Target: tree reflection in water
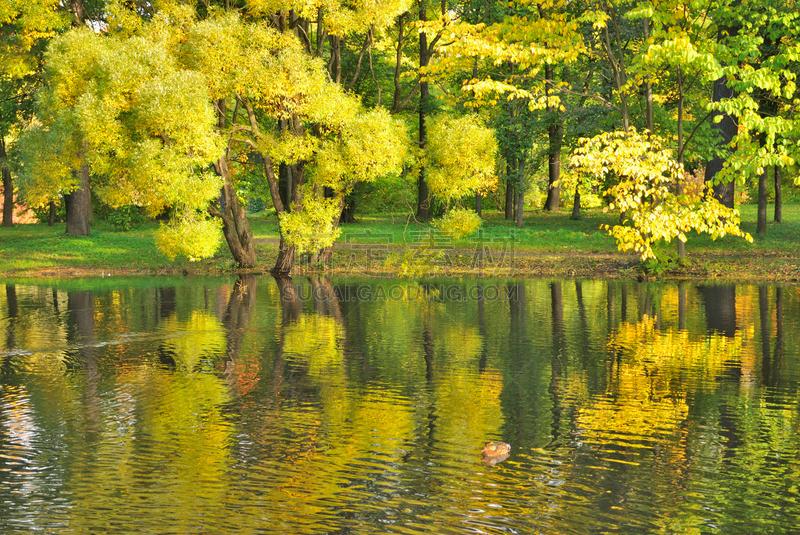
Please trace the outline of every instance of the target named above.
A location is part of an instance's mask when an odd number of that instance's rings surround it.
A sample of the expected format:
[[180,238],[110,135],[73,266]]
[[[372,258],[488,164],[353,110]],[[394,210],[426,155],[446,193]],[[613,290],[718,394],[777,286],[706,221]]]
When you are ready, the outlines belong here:
[[[323,276],[275,279],[244,275],[237,278],[69,282],[40,286],[7,283],[0,301],[0,496],[0,532],[24,532],[32,525],[54,532],[171,532],[301,533],[448,532],[676,532],[790,533],[800,512],[798,496],[800,433],[797,384],[800,377],[800,341],[786,334],[800,321],[800,293],[794,288],[582,281],[335,281]],[[485,462],[481,449],[488,442],[511,442],[511,454],[500,463]]]

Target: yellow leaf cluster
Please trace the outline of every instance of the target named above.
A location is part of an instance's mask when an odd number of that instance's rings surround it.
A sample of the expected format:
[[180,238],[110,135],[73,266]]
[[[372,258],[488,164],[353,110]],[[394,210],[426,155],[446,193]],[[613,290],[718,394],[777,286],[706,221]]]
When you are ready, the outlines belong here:
[[287,246],[296,248],[296,254],[303,254],[315,252],[331,246],[341,233],[341,229],[336,226],[341,209],[338,198],[316,198],[311,191],[308,191],[301,211],[284,212],[279,215],[281,234]]
[[344,191],[357,181],[371,181],[384,176],[399,172],[409,152],[407,132],[403,123],[392,118],[386,110],[379,108],[366,111],[362,111],[344,126],[339,135],[325,140],[316,155],[313,171],[316,181],[337,191]]
[[474,211],[462,208],[454,208],[449,210],[442,218],[432,224],[442,231],[451,235],[456,239],[460,239],[474,234],[482,226],[482,219]]
[[[146,207],[153,214],[178,203],[203,210],[216,195],[221,185],[217,177],[199,170],[222,152],[221,138],[214,132],[215,115],[202,73],[181,69],[173,55],[158,42],[143,36],[124,38],[97,34],[87,29],[77,29],[54,39],[47,53],[46,86],[39,98],[38,120],[32,123],[21,139],[24,164],[20,185],[33,203],[40,204],[74,187],[74,179],[69,172],[88,162],[96,183],[96,190],[110,205],[134,204]],[[60,169],[51,163],[64,161]]]
[[171,260],[178,256],[185,256],[191,261],[196,261],[213,256],[222,243],[221,220],[207,218],[192,210],[183,210],[181,214],[166,224],[162,224],[156,234],[155,240],[157,248]]
[[432,118],[429,130],[429,144],[425,158],[428,171],[427,179],[430,189],[436,196],[448,200],[455,200],[476,192],[489,191],[495,187],[497,179],[495,171],[498,146],[494,130],[485,126],[477,115],[452,116],[445,113]]
[[601,134],[591,139],[583,139],[571,158],[571,164],[578,171],[601,181],[612,180],[612,184],[604,194],[613,198],[611,208],[619,211],[626,223],[605,228],[616,240],[620,250],[636,250],[643,260],[656,257],[652,248],[655,243],[677,239],[686,243],[688,231],[710,233],[714,239],[730,234],[752,241],[751,237],[739,228],[739,212],[722,205],[710,195],[677,194],[676,186],[684,177],[683,166],[677,162],[671,152],[657,136],[639,133],[634,128],[626,132],[618,131]]

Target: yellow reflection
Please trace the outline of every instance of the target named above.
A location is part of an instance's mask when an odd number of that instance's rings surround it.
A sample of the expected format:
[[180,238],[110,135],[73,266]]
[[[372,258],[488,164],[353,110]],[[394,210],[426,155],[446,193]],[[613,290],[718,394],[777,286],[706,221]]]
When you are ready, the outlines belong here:
[[223,329],[216,317],[206,310],[194,310],[188,320],[182,322],[174,313],[163,321],[162,329],[167,333],[174,333],[175,335],[165,341],[164,346],[174,353],[175,362],[179,369],[192,370],[198,363],[202,354],[207,353],[217,353],[224,352],[226,345],[226,337]]
[[313,314],[304,314],[284,329],[284,359],[307,365],[309,375],[313,377],[319,377],[323,374],[336,373],[340,369],[343,356],[339,342],[344,335],[343,329],[332,317]]

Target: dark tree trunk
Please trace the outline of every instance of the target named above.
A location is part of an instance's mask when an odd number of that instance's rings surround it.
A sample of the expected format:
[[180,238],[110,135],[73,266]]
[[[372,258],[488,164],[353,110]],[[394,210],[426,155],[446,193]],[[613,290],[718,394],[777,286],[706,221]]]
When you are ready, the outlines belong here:
[[85,9],[84,0],[70,0],[70,10],[73,16],[72,25],[78,28],[85,26],[85,23],[87,19],[87,14]]
[[284,239],[281,236],[278,255],[275,265],[271,270],[271,274],[276,277],[284,277],[290,274],[294,264],[296,253],[295,247],[290,247],[286,244]]
[[[723,183],[713,183],[714,179],[724,166],[725,158],[716,156],[706,165],[704,181],[713,189],[713,194],[716,199],[728,208],[734,208],[734,184],[733,179]],[[715,115],[722,115],[722,120],[718,123],[712,122],[712,129],[717,130],[721,136],[718,146],[727,147],[737,132],[738,126],[730,115],[722,113],[715,113]],[[727,84],[727,80],[724,76],[714,82],[713,95],[713,101],[718,102],[724,99],[731,98],[736,94]]]
[[345,199],[345,204],[342,210],[341,215],[339,220],[339,224],[350,223],[355,223],[356,221],[354,216],[355,210],[355,197],[350,196]]
[[780,167],[776,165],[774,169],[774,182],[775,194],[774,217],[774,222],[778,223],[782,223],[782,193],[781,182]]
[[48,226],[50,227],[54,226],[55,222],[56,212],[56,207],[55,203],[56,202],[50,201],[48,207],[49,205],[48,214]]
[[11,227],[13,224],[14,198],[13,185],[12,179],[8,165],[7,160],[6,148],[2,132],[0,132],[0,167],[2,170],[3,208],[3,218],[2,223],[4,227]]
[[65,196],[66,219],[66,233],[77,236],[88,236],[90,232],[91,202],[90,185],[90,174],[88,162],[81,156],[82,163],[79,170],[73,171],[80,184],[79,188],[74,190],[68,195]]
[[573,220],[578,220],[582,219],[581,210],[581,193],[580,195],[581,180],[579,179],[578,183],[577,183],[574,196],[572,213],[570,219]]
[[509,220],[513,219],[514,186],[512,181],[514,173],[513,171],[516,167],[515,162],[512,158],[507,165],[505,200],[505,219]]
[[[549,146],[548,153],[548,188],[547,197],[544,206],[544,211],[558,211],[560,198],[560,187],[558,184],[560,177],[560,170],[561,164],[560,160],[563,137],[563,125],[559,116],[557,109],[548,109],[551,115],[550,119],[551,123],[548,127]],[[547,64],[545,68],[545,79],[548,89],[548,93],[552,92],[553,80],[553,65]]]
[[475,210],[476,214],[480,217],[482,217],[482,196],[480,193],[476,193],[476,203]]
[[515,221],[516,227],[521,228],[524,226],[524,196],[525,186],[524,182],[525,170],[525,159],[521,157],[518,163],[518,187],[516,193],[516,200]]
[[330,58],[328,69],[329,75],[334,82],[338,84],[341,82],[341,38],[330,34],[329,39],[331,45]]
[[208,211],[213,215],[222,219],[223,223],[223,233],[232,255],[240,267],[245,268],[255,267],[256,259],[253,236],[245,210],[241,205],[233,185],[229,169],[224,155],[214,165],[215,170],[223,179],[223,186],[220,193],[219,204],[219,209],[212,208]]
[[[223,179],[223,185],[220,192],[218,209],[214,207],[209,207],[209,214],[222,219],[224,236],[234,259],[242,269],[255,267],[256,259],[253,236],[245,210],[238,198],[227,161],[229,150],[213,164],[216,173]],[[223,130],[227,124],[226,105],[225,100],[219,100],[217,108],[218,127]],[[271,192],[275,203],[273,186],[278,188],[273,174],[269,179]],[[248,114],[252,111],[248,106]],[[265,165],[267,161],[265,157]]]
[[764,170],[759,176],[758,183],[758,195],[757,218],[757,223],[756,234],[766,234],[767,228],[767,197],[768,171],[766,167]]
[[[430,97],[429,92],[429,85],[427,81],[420,81],[419,129],[419,134],[418,139],[420,150],[425,151],[427,147],[427,127],[426,123]],[[430,220],[430,208],[431,200],[425,174],[426,168],[421,165],[418,180],[418,201],[416,218],[420,220]],[[427,36],[425,32],[419,32],[419,59],[420,67],[423,68],[427,66],[429,62],[429,54]],[[427,21],[427,0],[421,0],[419,8],[419,21],[423,22]]]

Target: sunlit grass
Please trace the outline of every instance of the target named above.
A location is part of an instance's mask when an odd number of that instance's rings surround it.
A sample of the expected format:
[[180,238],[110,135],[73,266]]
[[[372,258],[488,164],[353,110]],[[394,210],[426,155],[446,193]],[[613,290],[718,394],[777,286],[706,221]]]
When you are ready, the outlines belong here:
[[[16,225],[11,228],[0,228],[0,275],[49,272],[56,275],[61,270],[122,270],[149,273],[190,271],[223,272],[236,268],[224,243],[215,258],[199,263],[191,263],[185,259],[169,260],[156,249],[154,235],[159,223],[149,222],[134,230],[126,232],[116,231],[110,224],[101,221],[94,224],[89,237],[75,237],[64,234],[64,223],[51,227],[42,224]],[[612,253],[617,250],[615,242],[600,226],[617,224],[618,216],[595,209],[583,211],[583,220],[570,220],[568,211],[553,213],[530,211],[525,214],[525,226],[519,230],[499,212],[485,212],[481,235],[446,242],[459,249],[475,249],[481,242],[498,246],[513,235],[516,250],[533,254],[550,252],[561,255],[579,255],[583,253]],[[800,255],[800,203],[783,206],[783,224],[772,223],[773,207],[769,206],[769,221],[767,235],[755,235],[756,205],[741,206],[743,229],[754,236],[752,245],[741,238],[730,236],[714,241],[707,235],[691,235],[687,248],[688,256],[707,255],[751,257],[755,256],[793,258]],[[415,247],[432,228],[430,223],[419,222],[405,214],[357,214],[357,223],[343,225],[339,246],[349,243],[388,243],[398,247]],[[254,215],[251,221],[260,266],[268,268],[275,257],[279,235],[277,217],[271,212]]]

